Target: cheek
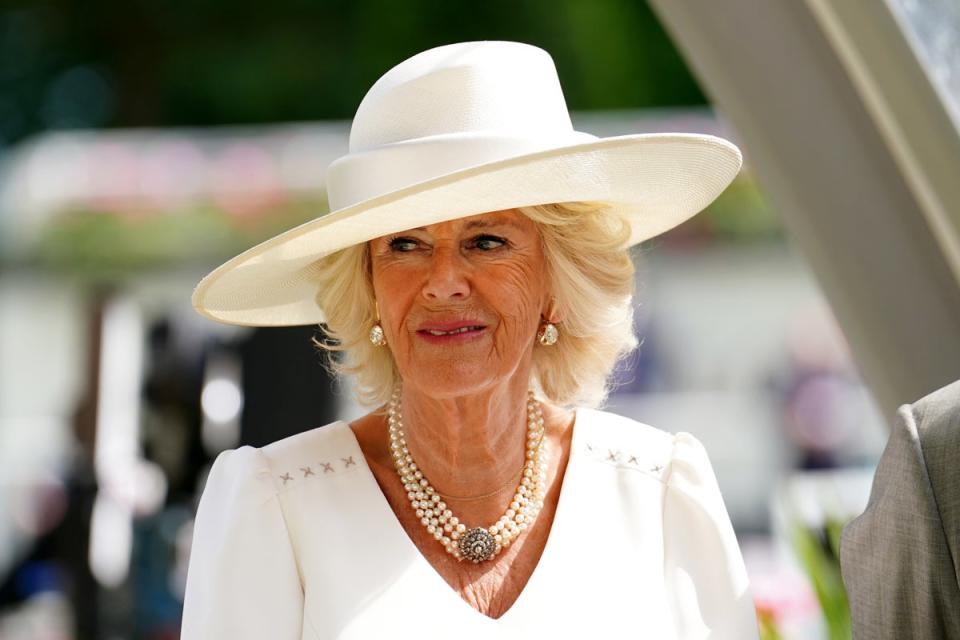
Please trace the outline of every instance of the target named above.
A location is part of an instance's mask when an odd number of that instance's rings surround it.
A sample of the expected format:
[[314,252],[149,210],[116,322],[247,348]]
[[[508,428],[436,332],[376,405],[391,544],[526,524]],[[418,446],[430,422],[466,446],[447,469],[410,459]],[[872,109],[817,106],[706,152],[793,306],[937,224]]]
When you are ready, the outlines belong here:
[[393,337],[396,342],[396,337],[401,333],[400,328],[417,294],[417,275],[400,265],[392,264],[378,267],[375,263],[373,270],[372,280],[374,292],[379,309],[382,325],[389,339]]
[[538,324],[544,300],[544,274],[535,266],[525,265],[506,265],[493,274],[491,281],[497,290],[490,294],[501,315],[509,325],[504,329],[525,334]]

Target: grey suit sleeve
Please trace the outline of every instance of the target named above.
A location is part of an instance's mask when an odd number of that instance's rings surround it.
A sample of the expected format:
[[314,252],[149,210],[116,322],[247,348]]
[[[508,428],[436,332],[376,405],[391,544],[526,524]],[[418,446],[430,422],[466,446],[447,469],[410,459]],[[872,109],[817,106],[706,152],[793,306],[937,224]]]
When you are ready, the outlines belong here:
[[864,513],[845,527],[842,537],[840,555],[843,579],[849,597],[855,639],[911,638],[926,639],[960,639],[960,593],[956,557],[960,521],[960,387],[960,381],[942,389],[916,403],[899,407],[891,435],[877,469],[868,505]]

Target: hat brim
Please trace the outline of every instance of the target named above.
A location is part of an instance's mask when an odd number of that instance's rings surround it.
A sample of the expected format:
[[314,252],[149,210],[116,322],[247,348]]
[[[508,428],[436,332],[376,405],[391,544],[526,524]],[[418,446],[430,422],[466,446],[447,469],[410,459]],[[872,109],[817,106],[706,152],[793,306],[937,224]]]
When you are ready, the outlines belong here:
[[737,146],[721,138],[702,134],[639,134],[602,139],[548,150],[474,166],[425,181],[325,214],[269,239],[232,258],[206,276],[196,287],[191,302],[200,314],[218,322],[246,326],[291,326],[323,323],[325,315],[316,303],[317,283],[315,275],[319,259],[334,252],[388,234],[475,214],[540,204],[580,201],[604,202],[631,224],[630,246],[669,230],[704,209],[731,183],[743,163]]

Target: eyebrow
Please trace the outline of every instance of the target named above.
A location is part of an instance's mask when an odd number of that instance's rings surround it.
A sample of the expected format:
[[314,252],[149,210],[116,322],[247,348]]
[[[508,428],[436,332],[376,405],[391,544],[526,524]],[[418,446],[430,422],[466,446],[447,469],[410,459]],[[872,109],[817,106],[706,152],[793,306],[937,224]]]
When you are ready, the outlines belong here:
[[[476,220],[470,222],[465,225],[465,229],[470,230],[478,228],[485,228],[501,226],[507,226],[522,230],[522,226],[514,220],[510,219],[506,219],[502,220],[496,220],[492,221]],[[421,226],[419,227],[412,228],[408,231],[426,231],[426,226]]]
[[466,229],[483,228],[501,226],[508,226],[520,229],[520,225],[514,220],[510,219],[504,220],[487,221],[477,220],[467,223]]

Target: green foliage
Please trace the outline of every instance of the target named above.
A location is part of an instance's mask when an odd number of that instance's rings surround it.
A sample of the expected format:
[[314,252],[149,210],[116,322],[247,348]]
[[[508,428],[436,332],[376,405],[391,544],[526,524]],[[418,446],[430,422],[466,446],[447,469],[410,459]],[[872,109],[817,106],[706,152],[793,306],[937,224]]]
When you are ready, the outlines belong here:
[[783,640],[783,636],[779,631],[776,624],[776,620],[773,612],[766,610],[758,609],[757,613],[759,629],[760,640]]
[[[6,3],[0,10],[0,115],[0,145],[46,128],[66,126],[154,126],[205,125],[351,118],[365,91],[383,72],[415,52],[454,41],[507,39],[524,41],[544,47],[554,56],[571,110],[635,108],[703,104],[704,97],[647,4],[636,0],[490,0],[482,3],[441,0],[232,0],[174,0],[159,2],[42,0]],[[84,109],[92,89],[81,80],[92,75],[105,87],[98,110]],[[73,82],[62,82],[64,76],[77,69],[86,70]]]
[[121,278],[133,271],[187,263],[207,264],[220,261],[278,233],[326,212],[326,204],[305,200],[289,202],[271,211],[269,215],[247,217],[231,216],[212,206],[198,207],[179,211],[121,215],[98,211],[75,211],[62,214],[46,227],[37,244],[33,259],[38,266],[68,271],[81,276],[109,280]]
[[780,221],[759,190],[752,176],[742,172],[731,184],[704,212],[705,224],[709,225],[715,237],[719,239],[741,240],[782,239],[783,233]]
[[[574,110],[669,107],[704,103],[703,95],[648,6],[635,0],[490,0],[481,4],[441,0],[239,0],[177,0],[149,2],[43,0],[7,3],[0,11],[0,96],[0,146],[45,128],[64,127],[214,125],[351,118],[365,91],[384,71],[418,51],[455,41],[493,39],[519,40],[544,47],[554,56],[569,105]],[[280,211],[239,220],[211,205],[159,214],[130,212],[74,211],[63,213],[44,230],[33,256],[41,265],[104,274],[190,260],[211,261],[227,257],[276,232],[320,214],[320,205],[288,202]],[[777,228],[750,181],[739,181],[698,220],[710,238],[752,238]]]
[[849,605],[841,574],[839,559],[839,546],[840,536],[844,523],[834,518],[828,518],[822,530],[814,530],[798,525],[793,526],[791,536],[794,549],[811,582],[822,610],[828,631],[828,637],[832,640],[848,640],[852,633]]
[[656,241],[672,245],[697,246],[719,242],[730,243],[782,242],[784,236],[779,217],[763,197],[752,175],[747,172],[741,172],[722,194],[703,212],[695,216]]

